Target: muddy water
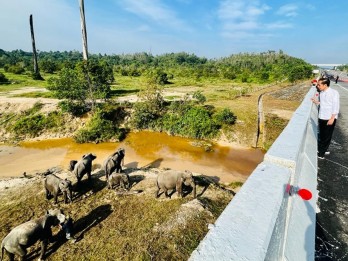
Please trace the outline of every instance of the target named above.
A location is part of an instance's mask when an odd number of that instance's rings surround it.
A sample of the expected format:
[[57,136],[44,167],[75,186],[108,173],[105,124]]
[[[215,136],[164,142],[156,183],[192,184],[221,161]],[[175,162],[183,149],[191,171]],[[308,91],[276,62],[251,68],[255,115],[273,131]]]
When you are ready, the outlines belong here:
[[18,147],[0,146],[0,177],[9,177],[22,176],[23,172],[32,173],[44,170],[51,167],[59,165],[66,169],[72,159],[80,159],[82,155],[91,152],[97,155],[97,159],[93,161],[95,167],[99,167],[108,155],[114,152],[117,148],[121,147],[125,148],[126,153],[125,160],[125,167],[132,168],[139,168],[149,166],[161,168],[169,168],[181,170],[187,169],[200,174],[219,177],[221,182],[245,181],[258,164],[263,160],[263,154],[261,150],[249,149],[233,148],[225,146],[213,145],[213,152],[205,152],[203,148],[196,147],[191,144],[193,140],[184,138],[169,136],[163,133],[144,132],[130,133],[125,140],[119,143],[81,144],[77,144],[71,139],[56,139],[32,142],[24,142]]

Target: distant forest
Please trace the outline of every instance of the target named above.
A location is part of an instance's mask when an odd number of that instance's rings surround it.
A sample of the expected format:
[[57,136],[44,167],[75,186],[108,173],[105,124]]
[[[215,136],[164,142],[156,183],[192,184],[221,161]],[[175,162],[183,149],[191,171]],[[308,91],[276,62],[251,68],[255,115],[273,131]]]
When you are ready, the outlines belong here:
[[[99,54],[89,54],[89,60],[111,67],[115,75],[136,77],[156,74],[160,71],[165,78],[164,84],[175,77],[186,77],[199,79],[210,78],[215,78],[231,80],[238,82],[251,83],[268,83],[287,80],[293,82],[311,77],[313,66],[302,59],[296,58],[288,55],[280,51],[270,51],[259,53],[244,53],[234,54],[227,57],[216,59],[207,59],[183,52],[177,53],[170,53],[159,55],[153,55],[148,53],[122,54],[105,55]],[[82,53],[77,51],[52,51],[48,52],[42,51],[38,51],[38,62],[40,71],[51,74],[59,72],[63,68],[75,68],[76,64],[82,61]],[[27,74],[33,71],[32,53],[21,50],[5,51],[0,48],[0,66],[4,71],[19,74]]]

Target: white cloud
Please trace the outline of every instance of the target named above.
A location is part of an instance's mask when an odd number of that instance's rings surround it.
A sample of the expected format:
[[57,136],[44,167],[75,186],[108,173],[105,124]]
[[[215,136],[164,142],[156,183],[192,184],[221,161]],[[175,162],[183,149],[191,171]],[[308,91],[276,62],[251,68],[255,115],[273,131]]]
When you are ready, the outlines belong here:
[[159,0],[122,0],[122,5],[124,9],[138,16],[147,18],[155,22],[160,25],[170,26],[172,28],[183,30],[187,30],[188,26],[182,20],[178,18],[175,12],[167,6],[166,6]]
[[220,20],[245,20],[243,21],[255,20],[261,15],[265,13],[266,11],[270,9],[270,7],[264,4],[261,4],[257,1],[230,0],[225,0],[221,2],[218,11],[218,16]]
[[218,17],[221,23],[222,30],[221,34],[223,37],[232,38],[236,40],[241,39],[256,37],[260,34],[260,30],[264,29],[260,18],[267,12],[267,11],[271,9],[268,5],[263,4],[256,0],[249,1],[239,0],[225,0],[220,3],[219,8],[217,12]]
[[294,17],[298,15],[298,6],[294,4],[287,4],[282,6],[277,10],[276,14],[281,15],[288,17]]

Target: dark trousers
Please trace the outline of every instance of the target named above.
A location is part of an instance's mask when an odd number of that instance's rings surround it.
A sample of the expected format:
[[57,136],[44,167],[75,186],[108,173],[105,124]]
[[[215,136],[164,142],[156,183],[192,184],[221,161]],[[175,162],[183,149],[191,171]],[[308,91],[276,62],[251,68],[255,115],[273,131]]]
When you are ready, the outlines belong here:
[[325,152],[328,151],[328,147],[329,147],[336,122],[336,118],[334,121],[332,125],[327,125],[328,120],[325,120],[319,119],[319,128],[318,147],[318,155],[320,156],[324,156]]

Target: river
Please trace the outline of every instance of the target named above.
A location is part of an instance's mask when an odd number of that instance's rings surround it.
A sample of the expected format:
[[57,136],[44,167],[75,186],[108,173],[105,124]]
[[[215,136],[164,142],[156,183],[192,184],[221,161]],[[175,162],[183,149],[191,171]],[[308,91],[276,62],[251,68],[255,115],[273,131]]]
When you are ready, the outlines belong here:
[[245,181],[250,174],[263,159],[264,154],[261,150],[257,149],[234,148],[229,146],[213,145],[213,151],[207,152],[201,147],[191,145],[194,140],[190,139],[170,136],[164,133],[141,131],[143,132],[130,133],[124,141],[115,143],[99,143],[77,144],[73,140],[68,138],[60,139],[52,139],[39,141],[23,142],[18,146],[14,146],[0,145],[0,178],[14,177],[18,177],[22,176],[24,172],[31,174],[56,166],[60,166],[67,170],[70,160],[79,160],[82,155],[91,152],[98,156],[93,162],[95,168],[100,167],[104,160],[118,148],[122,147],[126,150],[125,162],[125,167],[130,168],[141,168],[149,166],[160,168],[168,168],[182,170],[188,169],[192,172],[217,177],[223,182]]

